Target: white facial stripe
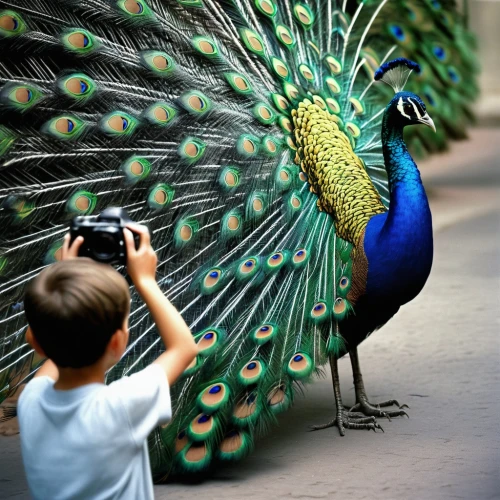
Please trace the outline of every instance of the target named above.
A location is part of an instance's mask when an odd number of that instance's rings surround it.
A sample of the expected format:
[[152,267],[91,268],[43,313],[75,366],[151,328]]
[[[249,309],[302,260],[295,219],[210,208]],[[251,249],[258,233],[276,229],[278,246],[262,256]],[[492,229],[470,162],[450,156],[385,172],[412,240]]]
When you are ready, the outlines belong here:
[[411,119],[411,117],[404,112],[404,109],[403,100],[401,96],[398,102],[397,107],[397,108],[401,114],[405,117],[409,119]]
[[413,102],[412,98],[408,98],[408,101],[413,105],[416,115],[418,119],[421,119],[421,116],[418,109],[417,105]]

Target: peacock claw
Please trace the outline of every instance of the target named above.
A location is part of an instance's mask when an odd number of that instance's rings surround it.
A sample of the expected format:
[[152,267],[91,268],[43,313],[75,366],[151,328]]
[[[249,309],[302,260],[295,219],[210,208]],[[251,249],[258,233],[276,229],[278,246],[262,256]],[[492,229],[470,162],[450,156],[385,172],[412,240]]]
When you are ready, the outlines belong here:
[[320,430],[335,426],[339,427],[339,432],[341,436],[345,436],[345,429],[363,429],[376,431],[378,428],[384,432],[383,428],[378,424],[376,418],[373,416],[367,416],[364,414],[359,412],[347,411],[343,409],[337,413],[337,417],[326,424],[314,425],[309,428],[312,431]]
[[[359,412],[366,416],[371,416],[380,418],[383,417],[387,418],[390,421],[392,417],[402,416],[406,416],[410,418],[408,414],[402,408],[409,408],[407,404],[400,405],[397,400],[391,400],[379,403],[375,405],[370,403],[366,400],[363,399],[355,404],[349,411],[352,412]],[[400,410],[390,411],[386,411],[379,409],[390,406],[398,406]]]

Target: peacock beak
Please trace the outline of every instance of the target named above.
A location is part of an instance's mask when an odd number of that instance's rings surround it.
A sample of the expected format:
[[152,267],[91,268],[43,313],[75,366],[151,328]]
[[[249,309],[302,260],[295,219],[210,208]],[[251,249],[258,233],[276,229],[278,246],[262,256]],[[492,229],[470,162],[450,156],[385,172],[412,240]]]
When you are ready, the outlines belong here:
[[435,132],[436,132],[436,128],[434,123],[432,119],[428,114],[427,112],[423,117],[418,120],[419,122],[430,127]]

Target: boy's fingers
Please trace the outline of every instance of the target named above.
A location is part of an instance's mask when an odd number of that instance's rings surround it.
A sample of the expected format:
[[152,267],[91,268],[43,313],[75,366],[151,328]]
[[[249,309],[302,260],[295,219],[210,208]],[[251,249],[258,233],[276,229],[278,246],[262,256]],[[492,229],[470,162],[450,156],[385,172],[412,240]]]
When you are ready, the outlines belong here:
[[83,243],[84,239],[82,236],[78,236],[73,242],[69,248],[68,253],[68,257],[73,258],[79,257],[78,256],[79,250],[81,246]]
[[127,251],[127,256],[130,256],[129,257],[136,252],[135,244],[132,232],[128,229],[125,228],[123,232]]
[[140,236],[140,246],[146,245],[150,245],[150,234],[148,229],[146,226],[133,223],[131,223],[126,225],[127,228],[134,233],[139,234]]
[[64,238],[63,243],[61,254],[61,260],[64,260],[66,257],[68,252],[70,239],[70,235],[71,234],[67,233]]

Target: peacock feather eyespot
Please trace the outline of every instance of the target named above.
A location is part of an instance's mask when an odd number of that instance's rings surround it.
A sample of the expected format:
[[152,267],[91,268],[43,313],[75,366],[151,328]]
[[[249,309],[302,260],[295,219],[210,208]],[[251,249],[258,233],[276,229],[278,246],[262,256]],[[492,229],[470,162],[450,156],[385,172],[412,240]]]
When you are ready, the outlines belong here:
[[123,162],[120,168],[125,175],[128,181],[132,183],[135,183],[145,178],[149,175],[151,168],[151,163],[147,159],[139,157],[134,155]]
[[90,98],[96,91],[97,87],[94,81],[86,75],[81,73],[75,73],[58,80],[58,87],[63,94],[79,102],[83,102]]
[[363,102],[356,98],[352,97],[348,99],[354,111],[357,116],[363,115],[365,112],[365,108]]
[[230,393],[229,386],[221,381],[216,383],[212,384],[199,393],[197,400],[197,405],[203,412],[210,413],[220,409],[222,407],[229,401]]
[[275,93],[272,94],[272,99],[274,104],[279,110],[283,112],[287,112],[290,106],[290,104],[287,100],[286,98],[279,94]]
[[73,140],[78,138],[82,134],[86,127],[84,122],[75,116],[73,115],[68,115],[64,116],[56,117],[47,122],[42,129],[45,132],[58,139],[67,140]]
[[236,272],[236,278],[241,281],[247,280],[253,277],[257,274],[260,269],[260,265],[259,261],[255,256],[250,258],[245,258],[240,261],[237,267]]
[[202,93],[198,91],[191,91],[184,94],[179,98],[184,108],[189,112],[196,115],[202,115],[207,113],[211,108],[211,103],[209,99]]
[[279,24],[275,26],[275,34],[278,39],[285,47],[289,48],[293,48],[296,42],[292,33],[290,29],[286,26]]
[[407,38],[407,36],[402,26],[401,26],[397,24],[390,24],[388,27],[390,33],[396,40],[397,41],[401,43],[405,42]]
[[286,143],[288,147],[291,151],[296,151],[297,149],[297,145],[296,147],[295,143],[290,135],[286,137]]
[[216,431],[218,427],[218,423],[215,419],[213,415],[206,414],[204,413],[200,413],[191,421],[186,430],[188,437],[193,441],[202,441],[208,438],[212,433]]
[[258,153],[259,147],[259,141],[257,137],[248,134],[244,134],[239,137],[237,144],[237,149],[238,153],[244,156],[248,157],[253,156]]
[[12,85],[6,84],[0,92],[0,102],[10,108],[23,112],[31,108],[39,102],[43,97],[42,92],[35,86],[26,84],[18,85]]
[[340,106],[338,102],[335,98],[331,97],[326,97],[325,101],[328,107],[329,111],[335,114],[340,114],[341,110]]
[[191,162],[197,161],[204,153],[206,148],[206,144],[202,141],[198,139],[189,137],[184,140],[179,147],[178,152],[181,157],[182,158]]
[[224,190],[229,191],[239,186],[241,179],[241,173],[239,169],[235,167],[225,167],[221,172],[219,179],[219,183]]
[[279,384],[270,390],[267,395],[267,402],[270,408],[273,413],[278,413],[287,409],[291,401],[290,394],[285,384]]
[[174,238],[176,246],[180,247],[191,242],[194,238],[199,229],[199,222],[194,218],[187,218],[179,221],[176,225],[174,232]]
[[97,196],[90,192],[83,190],[79,190],[72,195],[69,199],[66,206],[67,211],[73,214],[82,215],[88,215],[92,213],[97,203]]
[[325,300],[318,300],[312,307],[310,313],[311,318],[315,323],[319,323],[329,318],[331,312],[330,308]]
[[2,10],[0,13],[0,36],[9,37],[18,35],[23,33],[26,31],[27,27],[23,19],[17,12],[10,10]]
[[77,54],[84,55],[89,53],[95,51],[98,46],[97,40],[93,34],[86,30],[80,29],[72,29],[64,32],[61,36],[61,42],[65,48]]
[[309,253],[307,249],[305,248],[300,248],[295,251],[292,259],[292,263],[296,266],[294,267],[305,265],[309,258]]
[[313,95],[312,97],[313,103],[317,105],[320,109],[325,110],[327,109],[327,106],[325,101],[321,96],[317,95]]
[[274,71],[279,78],[283,79],[287,79],[289,76],[290,72],[288,67],[286,63],[281,59],[273,56],[272,58],[271,56],[271,63]]
[[265,103],[259,102],[254,106],[253,111],[254,116],[256,117],[258,121],[265,125],[270,125],[275,122],[276,116],[272,109]]
[[286,203],[286,209],[289,216],[293,216],[296,213],[301,210],[303,204],[301,196],[299,191],[293,191],[287,196]]
[[264,194],[259,192],[250,194],[247,200],[246,209],[246,219],[253,219],[258,218],[264,214],[266,207],[266,198]]
[[259,382],[263,376],[265,369],[263,363],[257,359],[253,359],[244,365],[239,372],[237,378],[240,383],[245,386],[251,385]]
[[215,41],[210,38],[202,36],[197,36],[192,39],[192,43],[194,48],[201,54],[209,58],[216,58],[220,55]]
[[453,66],[448,66],[447,69],[447,73],[450,79],[454,84],[458,84],[461,82],[461,78],[459,73],[457,69]]
[[251,437],[247,432],[232,430],[227,433],[219,445],[217,456],[219,460],[226,461],[238,461],[245,457],[251,450],[253,446],[253,443]]
[[243,41],[248,50],[260,56],[265,56],[265,45],[262,39],[259,34],[252,30],[246,28],[240,30],[240,34]]
[[262,139],[261,149],[263,153],[264,153],[268,156],[274,156],[278,154],[280,150],[281,145],[280,141],[276,139],[272,136],[264,136]]
[[348,305],[347,300],[341,297],[337,297],[334,304],[333,310],[334,318],[340,321],[340,320],[344,319],[348,312]]
[[248,80],[247,77],[239,73],[231,72],[227,72],[229,73],[224,73],[224,77],[231,87],[238,93],[243,95],[252,93],[253,89]]
[[[63,242],[64,241],[60,240],[53,243],[49,248],[45,255],[44,260],[44,264],[49,265],[58,261],[62,260],[62,252]],[[1,275],[1,268],[0,270],[0,277]],[[0,266],[1,264],[1,258],[0,260]]]
[[343,290],[347,289],[350,283],[349,279],[345,276],[342,276],[339,282],[339,287],[342,291]]
[[175,192],[174,188],[164,183],[159,183],[151,188],[149,193],[147,202],[149,207],[153,210],[160,210],[165,208],[173,202]]
[[310,8],[305,4],[297,3],[294,7],[294,14],[296,19],[306,30],[310,29],[314,22],[314,15]]
[[268,263],[271,267],[275,267],[281,265],[284,259],[284,257],[283,253],[279,252],[278,252],[274,254],[268,259]]
[[278,327],[274,324],[266,323],[268,324],[261,325],[256,328],[251,332],[250,336],[253,342],[259,345],[263,345],[271,340],[276,336],[278,331]]
[[165,102],[159,102],[149,106],[143,113],[141,117],[145,119],[150,123],[154,125],[161,126],[165,126],[171,123],[176,116],[177,112],[174,108],[170,106]]
[[299,71],[302,76],[306,81],[310,83],[314,82],[315,78],[315,75],[313,70],[307,64],[303,63],[299,65]]
[[100,121],[100,129],[105,133],[112,136],[130,136],[136,129],[139,124],[139,121],[131,115],[122,111],[115,111],[104,116]]
[[203,470],[207,468],[212,460],[212,454],[206,443],[202,442],[194,442],[189,445],[184,447],[177,456],[177,460],[185,470],[195,473]]
[[289,189],[292,184],[294,179],[294,175],[291,167],[284,165],[286,166],[281,166],[276,169],[275,182],[280,191],[285,191]]
[[277,7],[275,2],[273,1],[275,0],[255,0],[255,4],[258,10],[262,13],[270,18],[272,18],[276,15],[277,11]]
[[352,137],[357,138],[361,135],[361,131],[359,127],[355,124],[352,122],[347,122],[345,125],[346,129]]
[[117,4],[121,11],[126,14],[129,18],[133,19],[150,18],[155,17],[152,11],[144,0],[118,0]]
[[203,295],[207,295],[219,290],[221,286],[224,282],[223,277],[224,273],[222,269],[218,268],[212,268],[206,273],[201,285],[201,292]]
[[324,59],[324,63],[325,63],[327,67],[333,75],[337,75],[342,73],[342,66],[340,62],[334,57],[331,55],[327,55]]
[[164,52],[153,50],[148,50],[140,52],[140,58],[143,66],[147,69],[151,71],[155,74],[159,76],[168,76],[174,71],[175,67],[175,63],[171,56],[170,56]]
[[195,335],[195,340],[197,343],[199,355],[205,357],[211,354],[217,350],[221,345],[225,337],[225,334],[223,330],[213,328],[209,328]]
[[287,98],[293,102],[297,102],[300,98],[301,96],[301,92],[297,86],[288,82],[284,82],[283,85],[283,89],[285,94]]
[[221,235],[223,240],[227,240],[235,237],[240,235],[242,231],[243,222],[243,218],[241,214],[238,210],[232,210],[223,215],[221,222]]
[[294,380],[298,380],[303,379],[309,376],[312,372],[314,368],[313,362],[309,355],[303,352],[298,352],[293,355],[288,363],[287,368],[287,372]]
[[279,116],[279,117],[278,121],[281,128],[286,134],[290,134],[293,130],[293,126],[292,123],[288,117],[283,116]]
[[334,95],[339,95],[342,91],[341,87],[340,85],[334,77],[330,76],[325,78],[325,83],[327,87]]
[[259,398],[255,390],[250,392],[246,392],[240,396],[234,407],[232,417],[231,419],[233,424],[240,428],[248,426],[250,424],[254,423],[259,414],[262,406],[258,404]]
[[445,48],[440,45],[436,44],[432,47],[432,52],[437,59],[441,62],[445,62],[447,59],[447,53]]

